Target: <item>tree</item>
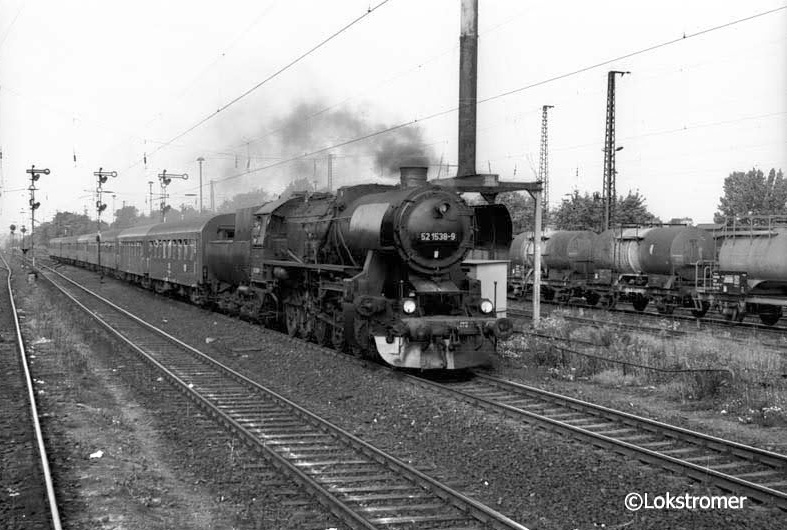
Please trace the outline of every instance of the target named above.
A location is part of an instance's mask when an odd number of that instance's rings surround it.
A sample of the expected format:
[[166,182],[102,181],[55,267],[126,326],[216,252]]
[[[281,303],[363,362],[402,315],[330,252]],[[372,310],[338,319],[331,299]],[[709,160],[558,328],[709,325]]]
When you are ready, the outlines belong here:
[[240,209],[263,204],[272,200],[272,197],[266,192],[260,188],[249,192],[234,195],[230,200],[225,200],[219,207],[218,211],[226,213],[235,212]]
[[[534,202],[530,196],[526,194],[518,192],[506,192],[498,195],[495,202],[499,204],[505,205],[508,209],[512,219],[513,231],[514,235],[527,231],[533,231],[535,214],[534,216],[535,207]],[[544,227],[547,223],[547,213],[545,210],[542,217],[542,224]]]
[[[603,229],[604,209],[604,203],[599,193],[581,195],[576,190],[569,198],[563,200],[553,216],[555,228],[561,230],[588,230],[599,231]],[[626,197],[619,197],[616,203],[612,222],[613,226],[624,224],[649,224],[661,222],[658,218],[646,209],[644,197],[637,192],[629,191]]]
[[660,219],[650,212],[645,205],[645,198],[637,192],[633,193],[630,190],[625,198],[619,198],[616,204],[615,211],[614,220],[616,224],[635,224],[640,225],[656,223],[661,223]]
[[126,206],[115,211],[115,221],[112,225],[112,228],[122,229],[134,226],[138,223],[139,215],[137,208],[134,206]]
[[747,172],[733,172],[724,180],[724,194],[720,199],[718,210],[714,216],[716,222],[723,222],[726,217],[731,217],[749,215],[787,215],[787,182],[780,168],[777,172],[773,167],[769,172],[767,178],[761,170],[754,168]]
[[[507,192],[498,194],[495,199],[495,203],[506,205],[512,220],[513,230],[514,235],[527,231],[532,231],[534,226],[534,202],[528,194],[519,192]],[[482,198],[479,194],[471,194],[464,197],[470,206],[487,204],[486,200]],[[546,226],[547,212],[544,212],[542,219],[542,225]]]
[[587,194],[580,195],[576,189],[569,199],[564,198],[555,212],[553,216],[555,228],[559,230],[600,230],[604,216],[604,208],[602,199],[599,193]]

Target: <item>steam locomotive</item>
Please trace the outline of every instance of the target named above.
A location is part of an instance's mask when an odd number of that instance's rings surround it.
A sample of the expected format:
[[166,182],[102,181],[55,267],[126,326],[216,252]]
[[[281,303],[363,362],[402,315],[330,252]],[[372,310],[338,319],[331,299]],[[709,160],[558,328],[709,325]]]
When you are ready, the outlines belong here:
[[[748,217],[706,228],[686,226],[660,226],[619,228],[598,234],[588,231],[558,231],[546,234],[541,240],[543,293],[546,299],[564,302],[579,299],[592,306],[599,304],[611,309],[620,300],[628,301],[640,312],[652,303],[660,314],[671,314],[677,306],[687,308],[699,319],[713,308],[730,320],[741,321],[748,314],[758,315],[763,323],[773,326],[780,319],[787,302],[787,220],[771,217]],[[514,297],[522,297],[531,288],[533,275],[533,237],[527,233],[515,236],[510,249],[511,267],[508,292]]]
[[[364,355],[376,355],[392,366],[421,369],[459,369],[488,363],[498,341],[512,334],[512,322],[498,313],[497,300],[485,295],[490,286],[463,261],[470,251],[496,241],[512,239],[511,218],[502,205],[469,206],[455,191],[428,184],[424,167],[407,167],[402,170],[400,186],[369,184],[340,188],[336,195],[325,193],[301,193],[256,207],[194,221],[168,223],[75,237],[53,238],[49,243],[50,256],[57,260],[102,271],[163,293],[177,294],[203,306],[213,306],[312,341]],[[504,287],[507,275],[504,267],[500,277],[488,280]]]

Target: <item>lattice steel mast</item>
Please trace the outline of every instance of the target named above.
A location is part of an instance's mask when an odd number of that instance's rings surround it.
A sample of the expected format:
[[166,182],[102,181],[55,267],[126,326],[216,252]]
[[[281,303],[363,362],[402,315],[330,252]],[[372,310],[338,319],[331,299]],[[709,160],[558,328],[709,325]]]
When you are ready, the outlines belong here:
[[604,207],[604,224],[603,229],[606,230],[610,228],[614,214],[616,198],[616,180],[615,157],[616,150],[619,150],[623,148],[616,149],[615,144],[615,74],[621,75],[630,74],[630,72],[618,71],[608,71],[608,78],[607,110],[606,115],[606,129],[604,153],[604,180],[602,196]]
[[542,203],[544,208],[548,210],[549,204],[549,190],[548,157],[548,109],[555,107],[552,105],[543,105],[542,110],[541,145],[540,149],[539,180],[542,184]]

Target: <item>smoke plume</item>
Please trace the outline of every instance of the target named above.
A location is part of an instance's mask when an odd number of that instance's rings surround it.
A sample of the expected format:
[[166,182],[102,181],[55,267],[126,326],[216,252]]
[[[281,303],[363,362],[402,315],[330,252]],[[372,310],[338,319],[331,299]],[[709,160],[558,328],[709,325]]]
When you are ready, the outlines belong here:
[[267,190],[281,189],[297,180],[309,180],[315,189],[327,188],[328,174],[332,172],[332,189],[346,185],[398,179],[398,168],[403,165],[428,165],[435,156],[425,144],[422,130],[416,126],[403,127],[311,156],[307,156],[291,162],[283,161],[387,129],[392,125],[366,119],[363,115],[344,109],[326,109],[324,102],[302,102],[286,114],[276,117],[260,117],[250,136],[231,138],[223,134],[221,151],[236,153],[236,157],[226,160],[220,178],[245,173],[248,165],[249,175],[226,181],[225,192],[235,193],[261,187]]

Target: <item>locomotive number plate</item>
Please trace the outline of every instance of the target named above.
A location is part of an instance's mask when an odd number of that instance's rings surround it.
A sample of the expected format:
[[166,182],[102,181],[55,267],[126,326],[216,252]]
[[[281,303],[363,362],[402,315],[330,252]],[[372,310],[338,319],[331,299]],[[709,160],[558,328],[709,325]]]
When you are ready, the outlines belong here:
[[420,241],[425,242],[451,242],[457,240],[457,234],[454,232],[421,232],[419,237]]

